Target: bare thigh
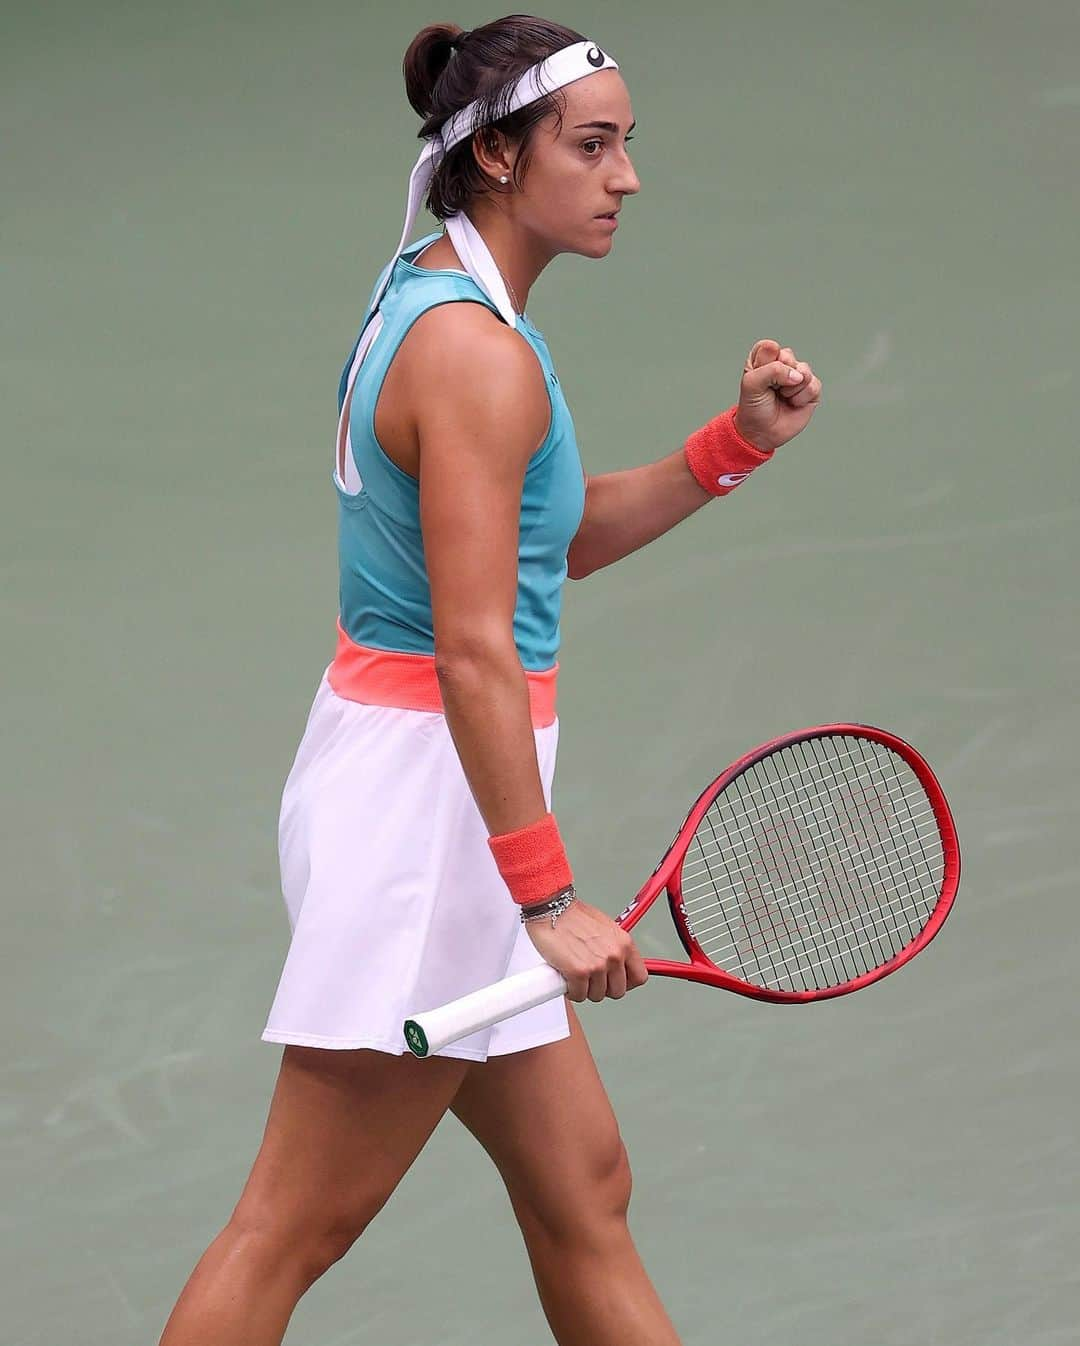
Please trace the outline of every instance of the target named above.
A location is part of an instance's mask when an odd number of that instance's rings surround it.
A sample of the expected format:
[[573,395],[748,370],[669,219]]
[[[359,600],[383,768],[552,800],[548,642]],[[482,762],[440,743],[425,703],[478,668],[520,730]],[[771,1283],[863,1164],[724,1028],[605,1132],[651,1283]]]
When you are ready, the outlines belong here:
[[617,1122],[575,1011],[568,1005],[571,1034],[568,1039],[479,1063],[466,1074],[451,1109],[487,1150],[500,1172],[526,1236],[535,1230],[555,1240],[579,1242],[593,1228],[599,1231],[624,1216],[630,1195],[630,1170]]
[[343,1253],[389,1197],[444,1114],[471,1063],[443,1057],[423,1061],[366,1050],[335,1051],[289,1045],[284,1050],[261,1147],[230,1223],[236,1231],[263,1237],[299,1255],[315,1274]]

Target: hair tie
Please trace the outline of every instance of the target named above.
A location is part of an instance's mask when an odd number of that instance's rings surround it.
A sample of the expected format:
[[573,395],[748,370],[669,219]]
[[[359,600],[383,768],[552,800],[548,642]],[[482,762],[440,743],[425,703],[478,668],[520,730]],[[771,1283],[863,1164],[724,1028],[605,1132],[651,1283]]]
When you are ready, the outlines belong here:
[[455,37],[451,39],[450,44],[452,50],[458,51],[469,36],[471,36],[471,30],[465,31],[464,30]]

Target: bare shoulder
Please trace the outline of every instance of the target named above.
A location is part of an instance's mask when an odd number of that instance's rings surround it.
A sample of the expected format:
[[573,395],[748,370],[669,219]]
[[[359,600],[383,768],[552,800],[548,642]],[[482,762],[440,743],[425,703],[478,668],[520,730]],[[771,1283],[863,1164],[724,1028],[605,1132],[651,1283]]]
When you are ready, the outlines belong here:
[[482,304],[458,301],[431,308],[416,321],[403,346],[410,400],[421,442],[466,434],[473,444],[493,438],[505,452],[517,449],[527,458],[544,441],[550,422],[550,406],[543,369],[529,343]]

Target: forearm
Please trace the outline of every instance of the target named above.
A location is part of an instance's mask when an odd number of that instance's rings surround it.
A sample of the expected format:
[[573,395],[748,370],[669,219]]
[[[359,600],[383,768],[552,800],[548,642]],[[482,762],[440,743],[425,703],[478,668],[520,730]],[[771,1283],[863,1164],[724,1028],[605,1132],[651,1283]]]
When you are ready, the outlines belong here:
[[474,798],[490,834],[497,835],[520,829],[542,818],[547,811],[537,760],[527,681],[514,645],[508,644],[439,656],[436,664],[446,721]]
[[588,478],[584,514],[578,531],[568,551],[568,570],[571,578],[579,579],[618,560],[661,536],[714,498],[699,485],[687,467],[685,452],[681,448],[664,458],[643,466]]

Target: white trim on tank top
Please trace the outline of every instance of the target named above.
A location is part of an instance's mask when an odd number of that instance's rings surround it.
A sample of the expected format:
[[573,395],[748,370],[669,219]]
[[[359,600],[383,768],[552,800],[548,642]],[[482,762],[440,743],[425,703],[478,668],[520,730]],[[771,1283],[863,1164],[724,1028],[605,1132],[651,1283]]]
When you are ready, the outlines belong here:
[[[352,450],[350,424],[351,398],[360,367],[366,357],[383,325],[382,313],[376,313],[365,331],[356,351],[350,370],[345,397],[339,417],[336,441],[334,479],[339,488],[347,495],[357,495],[363,485]],[[439,240],[434,240],[407,264],[415,266],[424,253]],[[451,274],[468,276],[467,272],[455,269],[439,268]],[[435,268],[420,268],[434,272]]]

